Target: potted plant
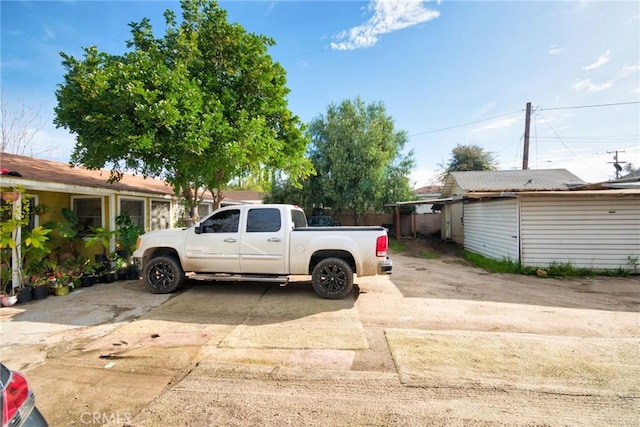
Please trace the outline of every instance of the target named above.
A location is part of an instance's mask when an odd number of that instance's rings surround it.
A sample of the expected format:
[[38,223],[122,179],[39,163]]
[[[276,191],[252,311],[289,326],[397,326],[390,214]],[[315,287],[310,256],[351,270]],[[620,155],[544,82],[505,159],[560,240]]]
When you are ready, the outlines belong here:
[[34,206],[33,210],[34,214],[39,215],[43,215],[49,212],[49,208],[47,205],[43,204],[39,204],[35,206]]
[[[22,287],[28,287],[31,266],[38,266],[50,251],[45,244],[49,239],[49,234],[52,230],[46,226],[40,225],[29,230],[25,230],[30,221],[30,210],[29,199],[20,197],[23,191],[19,186],[14,190],[20,194],[17,199],[22,199],[21,206],[6,204],[1,207],[2,220],[0,224],[0,250],[2,254],[2,260],[5,264],[6,268],[11,270],[14,275],[12,279],[12,293],[16,294],[29,291],[20,291]],[[23,230],[19,240],[18,236],[18,230]]]
[[99,244],[102,246],[102,253],[95,255],[95,261],[102,263],[105,267],[109,267],[105,264],[109,262],[107,254],[110,246],[110,242],[114,232],[102,227],[91,227],[91,235],[86,241],[84,246],[89,247]]
[[48,282],[48,278],[46,276],[32,275],[30,278],[30,284],[32,288],[32,296],[33,300],[38,300],[47,298],[49,294]]
[[120,280],[126,280],[128,277],[128,268],[129,266],[127,260],[123,258],[119,257],[116,259],[116,263],[117,279]]
[[63,222],[55,223],[55,227],[58,231],[58,235],[65,241],[66,247],[61,249],[59,256],[63,253],[67,253],[77,255],[76,243],[83,240],[83,231],[81,227],[79,218],[76,212],[67,208],[62,208],[61,213],[65,221]]
[[18,296],[13,290],[9,293],[3,292],[0,295],[0,304],[5,307],[9,307],[12,306],[16,304],[18,300]]
[[83,270],[85,263],[88,258],[82,256],[78,256],[65,259],[61,262],[68,276],[68,280],[69,292],[80,286],[80,280],[83,274]]
[[96,273],[95,264],[96,263],[92,263],[89,258],[86,258],[86,261],[82,269],[82,275],[80,281],[81,287],[87,287],[95,285],[96,280],[95,271]]
[[125,259],[132,254],[135,249],[138,237],[144,233],[144,228],[133,222],[133,221],[128,213],[123,213],[114,218],[117,226],[116,233],[117,243],[119,248],[122,252],[118,254]]

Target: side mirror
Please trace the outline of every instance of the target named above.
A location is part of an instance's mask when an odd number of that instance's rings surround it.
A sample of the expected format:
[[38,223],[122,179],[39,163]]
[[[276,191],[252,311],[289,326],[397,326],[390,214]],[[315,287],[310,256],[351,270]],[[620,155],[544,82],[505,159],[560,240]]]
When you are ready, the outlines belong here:
[[201,225],[202,224],[198,223],[194,226],[194,230],[195,234],[201,234],[202,232]]

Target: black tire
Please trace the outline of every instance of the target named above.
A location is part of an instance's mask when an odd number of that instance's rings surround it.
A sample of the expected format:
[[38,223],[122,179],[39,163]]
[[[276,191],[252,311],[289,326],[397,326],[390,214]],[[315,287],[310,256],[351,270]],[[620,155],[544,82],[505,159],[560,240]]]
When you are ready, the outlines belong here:
[[353,271],[349,264],[343,260],[338,258],[326,258],[319,262],[312,271],[312,284],[315,291],[320,297],[328,299],[339,299],[343,298],[352,291],[353,285]]
[[181,287],[185,279],[185,274],[179,263],[175,258],[167,256],[160,256],[151,259],[144,267],[143,276],[147,287],[153,294],[163,294],[170,293]]

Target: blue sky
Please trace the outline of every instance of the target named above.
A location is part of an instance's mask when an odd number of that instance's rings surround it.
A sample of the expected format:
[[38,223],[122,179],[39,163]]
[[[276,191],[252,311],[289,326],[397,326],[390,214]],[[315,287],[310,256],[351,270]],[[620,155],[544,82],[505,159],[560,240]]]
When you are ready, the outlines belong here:
[[[306,122],[325,112],[328,104],[361,96],[365,102],[383,102],[397,129],[406,131],[418,165],[411,176],[416,187],[433,182],[441,164],[446,164],[456,144],[476,144],[495,154],[501,169],[521,169],[526,102],[533,104],[529,158],[530,169],[565,168],[586,181],[597,182],[615,177],[612,152],[618,151],[619,160],[640,166],[640,2],[578,1],[369,1],[221,1],[230,22],[237,22],[249,31],[266,35],[276,40],[270,55],[287,70],[290,109]],[[163,34],[163,12],[169,8],[180,14],[178,1],[1,1],[1,74],[4,102],[10,109],[20,102],[38,112],[43,125],[32,141],[39,147],[55,147],[43,157],[67,162],[74,143],[74,137],[52,125],[56,85],[62,82],[63,74],[59,52],[80,56],[82,46],[96,45],[102,51],[114,54],[125,52],[125,41],[130,38],[128,23],[149,17],[158,37]]]

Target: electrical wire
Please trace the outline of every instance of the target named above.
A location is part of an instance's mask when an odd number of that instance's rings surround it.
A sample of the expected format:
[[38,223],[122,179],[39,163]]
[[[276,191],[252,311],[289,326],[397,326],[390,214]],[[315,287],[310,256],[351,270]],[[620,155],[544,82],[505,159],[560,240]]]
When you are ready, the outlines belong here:
[[554,134],[558,140],[559,140],[566,150],[578,160],[586,166],[600,173],[602,173],[603,172],[599,170],[594,168],[590,165],[586,163],[583,159],[578,156],[566,145],[564,141],[559,135],[555,129],[550,125],[549,120],[546,120],[545,118],[542,113],[542,110],[539,110],[541,116],[544,120],[545,123]]
[[535,107],[542,111],[561,110],[572,109],[591,108],[604,107],[617,106],[635,104],[640,104],[640,101],[631,101],[629,102],[623,102],[604,104],[584,105],[580,106],[564,107],[557,107],[549,108]]
[[[515,111],[484,119],[441,128],[409,135],[411,137],[435,133],[443,131],[467,126],[492,120],[504,117],[525,111],[523,108],[519,110]],[[640,104],[640,101],[630,101],[628,102],[622,102],[603,104],[586,105],[576,106],[559,107],[543,108],[539,106],[535,107],[531,112],[540,111],[565,110],[570,109],[594,108],[601,107],[606,107],[627,105]]]
[[453,129],[470,125],[488,121],[500,118],[518,113],[525,111],[522,109],[520,110],[492,117],[471,122],[461,124],[447,127],[419,133],[408,135],[411,137],[422,135],[430,134],[447,130]]

